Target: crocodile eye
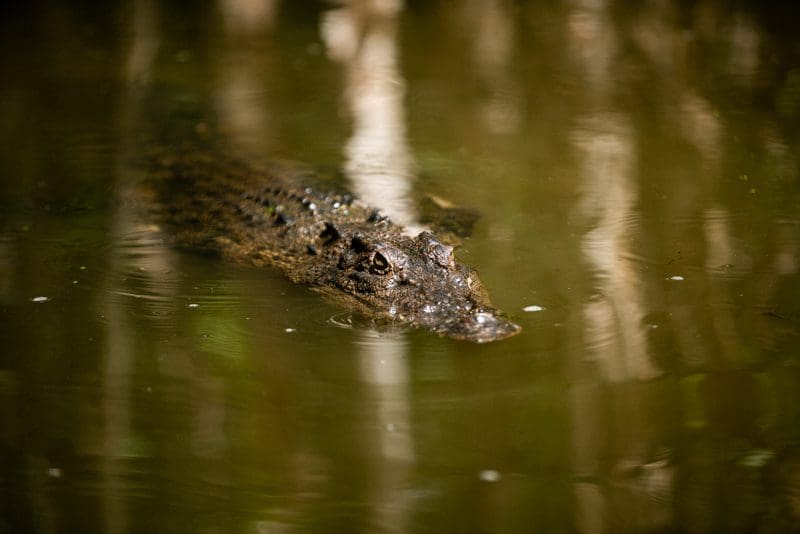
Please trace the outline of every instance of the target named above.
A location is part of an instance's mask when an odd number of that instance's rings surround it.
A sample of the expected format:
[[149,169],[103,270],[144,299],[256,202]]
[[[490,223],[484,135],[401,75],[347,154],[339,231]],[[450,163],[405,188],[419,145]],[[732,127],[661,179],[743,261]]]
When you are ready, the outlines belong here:
[[374,274],[384,275],[389,273],[391,269],[391,264],[385,256],[379,252],[375,252],[373,256],[370,268],[370,272]]

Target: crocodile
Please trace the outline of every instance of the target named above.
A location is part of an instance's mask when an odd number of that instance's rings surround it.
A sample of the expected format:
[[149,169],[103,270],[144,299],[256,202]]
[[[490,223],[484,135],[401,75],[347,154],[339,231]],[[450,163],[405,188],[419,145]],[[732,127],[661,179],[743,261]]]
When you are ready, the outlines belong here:
[[240,263],[279,269],[292,281],[329,296],[377,322],[398,323],[426,329],[451,338],[482,343],[503,339],[520,332],[520,328],[493,307],[474,270],[456,261],[451,247],[426,230],[413,236],[376,209],[343,192],[325,192],[323,188],[298,185],[305,178],[315,182],[313,172],[300,171],[293,165],[277,162],[260,165],[246,159],[206,149],[180,148],[151,153],[148,174],[154,192],[157,218],[178,245],[211,252]]

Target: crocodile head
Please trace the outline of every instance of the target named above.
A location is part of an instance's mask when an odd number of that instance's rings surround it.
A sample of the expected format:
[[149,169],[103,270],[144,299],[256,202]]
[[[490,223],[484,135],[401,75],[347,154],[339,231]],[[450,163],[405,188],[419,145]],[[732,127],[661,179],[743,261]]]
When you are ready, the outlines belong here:
[[393,320],[431,330],[449,337],[481,343],[502,339],[519,333],[520,327],[506,319],[491,306],[487,293],[473,269],[459,263],[454,259],[452,247],[442,244],[429,232],[423,232],[413,238],[394,233],[371,236],[359,233],[341,237],[336,253],[336,264],[330,284],[343,291],[368,308],[382,312]]

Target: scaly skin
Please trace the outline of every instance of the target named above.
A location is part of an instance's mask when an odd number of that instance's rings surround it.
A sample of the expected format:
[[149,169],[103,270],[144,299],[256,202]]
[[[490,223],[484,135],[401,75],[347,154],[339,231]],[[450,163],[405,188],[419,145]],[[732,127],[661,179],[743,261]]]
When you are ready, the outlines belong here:
[[295,283],[307,285],[355,308],[368,317],[425,328],[449,337],[481,343],[502,339],[518,333],[521,327],[505,319],[491,306],[486,292],[473,270],[454,260],[452,248],[441,243],[429,231],[412,238],[378,212],[347,195],[325,194],[291,184],[287,177],[297,173],[277,165],[259,168],[239,160],[200,150],[187,149],[155,155],[152,175],[158,193],[157,212],[161,222],[170,227],[178,244],[214,252],[237,262],[280,269]]

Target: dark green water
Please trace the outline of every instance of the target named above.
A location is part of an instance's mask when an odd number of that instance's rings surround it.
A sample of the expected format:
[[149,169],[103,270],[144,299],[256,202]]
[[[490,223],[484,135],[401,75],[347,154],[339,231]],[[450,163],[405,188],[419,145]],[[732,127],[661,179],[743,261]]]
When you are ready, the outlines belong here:
[[[792,11],[779,2],[615,2],[355,1],[348,7],[312,2],[141,2],[125,4],[46,3],[4,8],[0,31],[0,532],[788,532],[800,530],[800,44]],[[410,225],[419,220],[421,196],[434,195],[481,212],[481,221],[456,255],[476,268],[496,303],[525,328],[516,338],[480,347],[401,328],[381,330],[272,273],[166,247],[125,194],[126,186],[142,176],[132,163],[140,135],[180,124],[206,128],[208,120],[228,143],[252,154],[344,167],[354,190]]]

